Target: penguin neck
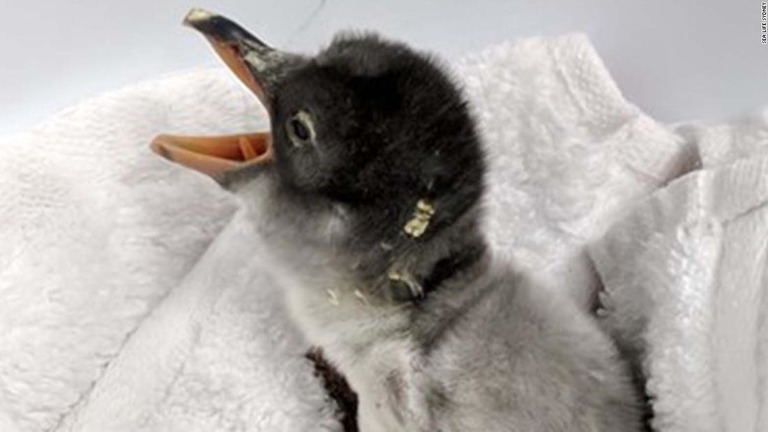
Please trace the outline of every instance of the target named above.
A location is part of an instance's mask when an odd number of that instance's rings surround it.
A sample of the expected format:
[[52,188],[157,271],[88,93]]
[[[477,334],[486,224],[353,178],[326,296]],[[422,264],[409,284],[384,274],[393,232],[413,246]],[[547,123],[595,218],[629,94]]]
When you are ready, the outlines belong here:
[[[408,298],[408,288],[400,287],[406,293],[401,300],[390,296],[389,301],[368,297],[341,289],[335,291],[333,299],[322,295],[289,295],[289,304],[299,325],[312,344],[322,347],[329,360],[347,377],[353,389],[367,397],[388,391],[382,387],[380,378],[396,374],[410,375],[419,369],[428,346],[425,341],[429,342],[440,329],[432,324],[450,321],[450,313],[455,307],[452,299],[462,303],[480,288],[488,274],[489,258],[485,241],[481,236],[464,232],[468,236],[461,242],[445,238],[446,244],[434,244],[423,257],[410,257],[421,266],[431,270],[419,276],[423,287],[421,296]],[[378,289],[375,285],[354,285],[360,293]],[[454,307],[434,307],[445,303]],[[362,405],[371,402],[361,399]]]
[[389,252],[377,258],[371,259],[362,277],[384,301],[399,304],[419,304],[434,293],[440,290],[456,276],[462,274],[485,256],[487,249],[487,245],[472,214],[468,217],[440,230],[428,239],[405,239]]
[[469,216],[421,241],[406,240],[386,252],[373,247],[364,253],[353,251],[345,252],[312,275],[303,274],[311,278],[287,287],[288,304],[294,318],[312,343],[323,347],[330,357],[343,366],[377,347],[396,343],[409,345],[416,342],[409,340],[414,321],[419,319],[418,312],[422,303],[446,290],[459,291],[481,276],[488,260],[487,247],[475,217]]

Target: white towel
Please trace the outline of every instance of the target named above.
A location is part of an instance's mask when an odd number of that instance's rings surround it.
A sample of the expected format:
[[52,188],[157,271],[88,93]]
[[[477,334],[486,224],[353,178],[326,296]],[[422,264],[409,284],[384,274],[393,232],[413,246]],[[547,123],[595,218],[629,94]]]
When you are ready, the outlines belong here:
[[591,254],[605,285],[606,323],[624,347],[637,355],[648,378],[647,390],[654,402],[654,429],[665,432],[690,431],[756,432],[768,431],[768,243],[768,111],[711,127],[694,124],[680,125],[676,128],[699,148],[705,169],[685,176],[637,206],[602,239],[591,248]]
[[[0,331],[0,414],[23,431],[51,430],[91,388],[111,359],[115,358],[127,336],[191,268],[235,208],[228,197],[204,179],[171,168],[147,152],[147,142],[160,130],[218,133],[259,126],[239,87],[224,73],[185,75],[139,86],[92,100],[62,113],[24,136],[0,141]],[[195,104],[185,104],[182,110],[174,101],[191,99],[193,91]],[[206,203],[192,209],[191,202]]]
[[[230,199],[200,175],[158,159],[147,151],[148,142],[156,133],[227,133],[264,128],[267,120],[251,98],[225,71],[206,69],[138,85],[78,106],[20,138],[3,141],[0,162],[0,383],[0,425],[24,431],[170,431],[221,430],[274,431],[339,430],[332,411],[302,354],[307,347],[282,312],[279,291],[260,272],[257,246],[248,254],[244,240],[230,238],[240,224]],[[499,45],[459,62],[455,73],[464,84],[489,148],[491,166],[488,220],[490,239],[497,253],[509,256],[542,281],[586,305],[598,281],[585,252],[630,205],[691,168],[695,159],[690,142],[646,116],[623,98],[585,36],[573,35],[550,39],[530,39]]]

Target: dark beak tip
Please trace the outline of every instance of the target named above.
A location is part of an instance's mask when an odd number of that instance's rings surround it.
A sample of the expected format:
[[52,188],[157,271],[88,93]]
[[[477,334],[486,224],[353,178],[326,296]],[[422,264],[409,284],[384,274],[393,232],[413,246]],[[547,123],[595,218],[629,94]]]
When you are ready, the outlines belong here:
[[244,29],[237,23],[221,15],[199,8],[193,8],[187,14],[182,23],[186,26],[190,27],[198,31],[208,38],[219,42],[233,44],[239,44],[245,41],[255,42],[263,46],[263,43]]
[[192,8],[185,17],[182,22],[183,25],[194,28],[198,28],[202,24],[209,22],[214,17],[218,15],[201,8]]

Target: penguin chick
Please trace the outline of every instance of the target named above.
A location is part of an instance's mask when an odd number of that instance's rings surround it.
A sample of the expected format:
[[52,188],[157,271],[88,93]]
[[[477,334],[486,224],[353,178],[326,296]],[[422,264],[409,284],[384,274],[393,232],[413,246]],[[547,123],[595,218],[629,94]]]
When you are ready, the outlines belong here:
[[284,288],[289,312],[312,343],[320,347],[359,395],[359,430],[366,432],[418,431],[625,432],[642,430],[640,402],[626,366],[612,343],[591,317],[564,298],[534,285],[514,270],[513,263],[494,258],[486,242],[481,210],[486,169],[483,147],[468,106],[457,85],[432,57],[372,34],[348,34],[336,37],[328,47],[311,58],[278,52],[224,17],[197,11],[186,22],[205,34],[225,61],[263,102],[271,117],[271,163],[246,164],[214,175],[218,182],[238,196],[269,252],[269,265]]

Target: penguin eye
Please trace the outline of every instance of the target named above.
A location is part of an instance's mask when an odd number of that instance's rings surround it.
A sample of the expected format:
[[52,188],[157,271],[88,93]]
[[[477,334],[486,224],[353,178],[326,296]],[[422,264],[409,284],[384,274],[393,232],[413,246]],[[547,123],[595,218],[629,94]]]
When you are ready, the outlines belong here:
[[300,140],[305,141],[310,138],[308,129],[303,122],[297,119],[293,119],[291,122],[291,128],[294,136]]
[[286,127],[288,135],[294,145],[298,147],[304,146],[305,144],[313,142],[315,135],[311,116],[305,111],[300,111],[289,120],[288,121]]

